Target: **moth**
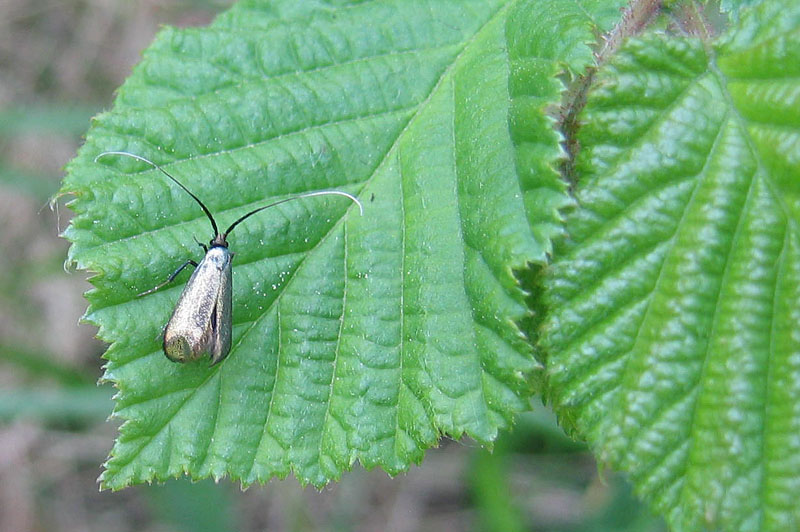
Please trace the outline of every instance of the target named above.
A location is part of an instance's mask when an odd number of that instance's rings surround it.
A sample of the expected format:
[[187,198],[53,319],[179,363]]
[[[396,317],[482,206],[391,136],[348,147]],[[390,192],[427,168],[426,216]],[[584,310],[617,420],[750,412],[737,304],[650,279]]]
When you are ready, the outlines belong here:
[[146,163],[158,170],[175,183],[195,200],[210,221],[214,235],[208,245],[199,242],[204,251],[204,258],[198,263],[191,259],[184,262],[162,283],[151,289],[141,293],[137,297],[145,296],[158,290],[173,281],[187,266],[192,265],[195,269],[180,296],[163,333],[163,350],[167,358],[174,362],[194,361],[208,354],[212,367],[225,359],[231,350],[232,327],[232,261],[235,254],[230,251],[227,238],[235,227],[254,214],[289,201],[317,196],[334,195],[346,197],[357,205],[363,216],[362,203],[354,195],[338,190],[322,190],[295,195],[252,210],[237,219],[224,231],[220,233],[215,219],[204,203],[184,185],[154,162],[135,154],[122,151],[107,151],[96,156],[95,162],[106,156],[127,156]]

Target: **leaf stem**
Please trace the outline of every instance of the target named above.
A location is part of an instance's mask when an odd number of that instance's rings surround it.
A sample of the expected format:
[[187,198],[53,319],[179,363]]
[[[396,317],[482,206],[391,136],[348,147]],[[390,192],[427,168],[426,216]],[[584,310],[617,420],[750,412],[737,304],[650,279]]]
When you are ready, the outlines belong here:
[[580,126],[578,116],[586,103],[586,97],[592,84],[596,70],[605,63],[615,54],[626,38],[641,33],[658,13],[663,3],[659,0],[633,0],[622,12],[622,16],[619,23],[601,39],[595,54],[595,66],[588,68],[584,74],[576,78],[568,87],[562,100],[561,112],[557,118],[559,123],[559,129],[564,136],[563,146],[567,154],[561,169],[562,174],[572,188],[578,180],[575,174],[575,162],[579,149],[576,136]]

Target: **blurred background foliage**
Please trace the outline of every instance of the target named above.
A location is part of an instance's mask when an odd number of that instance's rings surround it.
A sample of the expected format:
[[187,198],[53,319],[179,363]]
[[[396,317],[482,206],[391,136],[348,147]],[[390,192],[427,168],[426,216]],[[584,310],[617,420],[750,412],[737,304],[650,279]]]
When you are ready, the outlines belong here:
[[147,0],[0,0],[0,325],[0,532],[49,531],[194,531],[261,530],[412,531],[433,530],[564,531],[664,531],[664,524],[635,499],[626,483],[611,472],[599,470],[587,448],[565,437],[548,411],[539,405],[520,419],[515,431],[502,437],[492,454],[471,443],[446,441],[427,455],[423,464],[392,480],[382,471],[367,472],[358,467],[322,492],[300,488],[292,478],[243,492],[229,481],[193,483],[183,479],[156,486],[142,486],[115,493],[97,491],[96,479],[116,432],[117,422],[108,422],[113,392],[107,385],[95,385],[101,374],[103,344],[93,339],[94,330],[77,322],[87,306],[81,294],[89,288],[85,273],[62,270],[67,244],[57,236],[70,217],[62,202],[51,209],[48,201],[57,190],[62,166],[73,156],[93,115],[111,106],[114,93],[161,25],[203,25],[228,5],[229,1]]

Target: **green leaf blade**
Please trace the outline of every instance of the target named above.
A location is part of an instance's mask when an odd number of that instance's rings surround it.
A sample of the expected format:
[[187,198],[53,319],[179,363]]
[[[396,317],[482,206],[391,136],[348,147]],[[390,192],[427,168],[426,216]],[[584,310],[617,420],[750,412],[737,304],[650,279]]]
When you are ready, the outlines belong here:
[[[556,260],[547,277],[547,299],[554,310],[544,323],[550,397],[560,411],[562,422],[586,436],[604,458],[629,473],[639,492],[659,509],[676,529],[779,530],[796,527],[797,505],[787,500],[800,483],[800,466],[795,441],[786,440],[798,421],[796,409],[798,386],[783,375],[797,375],[798,346],[795,332],[783,327],[798,311],[795,278],[798,235],[796,138],[800,124],[790,107],[797,89],[778,69],[794,47],[779,44],[797,40],[796,8],[785,2],[768,2],[744,16],[740,27],[715,51],[696,41],[652,37],[631,41],[599,76],[582,118],[578,208],[566,220],[570,238],[557,245]],[[772,25],[768,15],[780,12],[781,23]],[[764,65],[776,65],[772,76]]]
[[[357,462],[395,474],[418,462],[440,436],[468,436],[488,446],[526,405],[532,391],[529,376],[536,367],[528,344],[515,323],[528,312],[513,272],[531,262],[543,262],[568,196],[552,168],[560,154],[555,136],[538,135],[552,142],[548,175],[519,179],[519,148],[509,131],[508,15],[515,3],[481,2],[368,2],[336,7],[285,2],[239,4],[207,30],[165,30],[119,92],[116,109],[97,118],[82,150],[70,165],[63,191],[75,194],[70,256],[80,267],[96,271],[87,319],[100,327],[99,336],[110,342],[105,378],[119,387],[116,414],[125,420],[100,483],[110,489],[189,473],[193,478],[230,476],[246,485],[293,474],[302,482],[321,487]],[[197,205],[163,175],[140,162],[119,157],[92,158],[104,150],[127,150],[160,164],[206,203],[222,229],[251,209],[301,192],[337,188],[360,196],[365,214],[342,197],[309,198],[279,206],[249,219],[232,233],[234,321],[232,354],[219,366],[169,363],[160,351],[159,334],[189,274],[182,273],[172,286],[138,299],[135,295],[158,284],[186,258],[202,258],[194,240],[207,241],[209,224]],[[538,80],[515,78],[515,89],[524,92]],[[519,129],[533,117],[517,117]]]

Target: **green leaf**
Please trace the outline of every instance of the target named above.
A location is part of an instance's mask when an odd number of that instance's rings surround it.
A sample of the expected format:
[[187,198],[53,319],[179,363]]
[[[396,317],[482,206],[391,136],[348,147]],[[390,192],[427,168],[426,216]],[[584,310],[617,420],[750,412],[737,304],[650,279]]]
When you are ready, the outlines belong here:
[[[569,200],[554,168],[562,152],[541,109],[559,100],[554,59],[542,70],[524,68],[536,62],[525,17],[513,2],[487,1],[306,2],[240,2],[207,29],[162,30],[119,93],[114,110],[97,117],[77,158],[70,163],[62,192],[74,195],[70,259],[95,273],[87,318],[109,344],[105,377],[119,388],[115,413],[126,420],[100,481],[108,489],[187,473],[196,478],[229,475],[246,485],[293,473],[302,482],[321,486],[358,460],[366,467],[380,466],[391,474],[404,471],[442,436],[468,436],[487,446],[528,404],[535,361],[515,322],[528,313],[513,270],[544,260],[551,236],[561,228],[558,210]],[[207,241],[209,224],[196,204],[161,174],[130,158],[94,156],[105,150],[126,150],[161,164],[208,205],[223,227],[249,209],[301,192],[334,188],[357,194],[364,204],[364,214],[343,198],[319,197],[291,202],[248,219],[228,240],[234,253],[234,339],[230,356],[220,365],[170,363],[160,351],[159,334],[189,274],[183,272],[172,286],[138,299],[134,295],[161,283],[184,259],[202,257],[192,237]],[[539,172],[528,167],[534,153]]]
[[586,437],[603,459],[628,472],[639,493],[654,504],[676,530],[794,530],[800,526],[800,335],[800,158],[800,84],[800,8],[795,1],[769,1],[742,15],[741,21],[719,44],[655,35],[631,41],[599,75],[582,117],[577,198],[580,207],[568,216],[569,237],[556,246],[556,260],[545,279],[550,313],[543,326],[542,346],[546,353],[550,395],[563,423]]

